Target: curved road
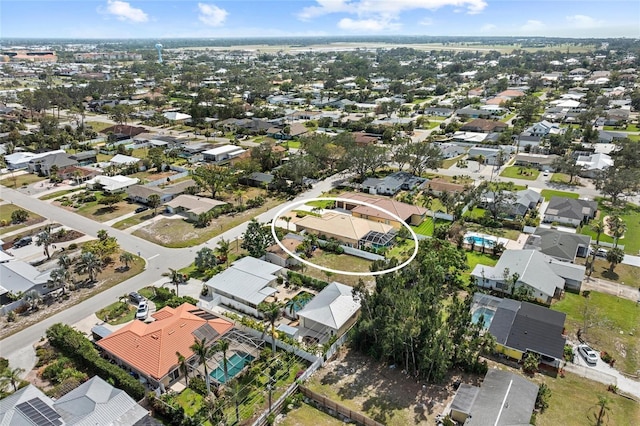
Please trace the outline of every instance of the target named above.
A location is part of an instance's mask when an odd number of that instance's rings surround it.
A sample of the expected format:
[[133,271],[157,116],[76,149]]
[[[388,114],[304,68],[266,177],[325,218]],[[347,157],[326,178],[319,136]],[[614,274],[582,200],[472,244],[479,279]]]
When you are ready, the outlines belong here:
[[[135,291],[160,279],[162,273],[171,268],[177,269],[188,265],[194,260],[196,252],[201,248],[207,246],[214,248],[221,237],[232,241],[243,234],[247,226],[246,222],[200,245],[189,248],[173,249],[163,247],[89,219],[61,208],[2,186],[2,198],[56,222],[81,231],[95,237],[99,230],[107,228],[110,235],[115,236],[122,248],[133,253],[138,253],[147,261],[146,269],[141,273],[76,305],[71,306],[67,309],[0,341],[0,356],[9,359],[12,367],[20,367],[30,372],[35,363],[35,354],[33,346],[44,335],[47,328],[56,323],[74,324],[115,300],[123,294]],[[343,174],[334,176],[316,184],[312,189],[300,195],[294,200],[278,206],[256,217],[260,222],[268,222],[274,219],[275,214],[285,206],[300,200],[319,196],[323,192],[328,191],[336,181],[342,180],[347,177]]]

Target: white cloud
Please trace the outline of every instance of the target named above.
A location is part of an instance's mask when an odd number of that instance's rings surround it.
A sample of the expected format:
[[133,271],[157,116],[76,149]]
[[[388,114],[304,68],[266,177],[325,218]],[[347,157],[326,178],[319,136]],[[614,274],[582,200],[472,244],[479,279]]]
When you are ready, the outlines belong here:
[[419,25],[425,26],[429,26],[433,25],[434,22],[432,18],[426,17],[419,22]]
[[141,9],[132,7],[130,3],[118,0],[108,0],[106,9],[104,9],[103,13],[114,15],[117,19],[122,21],[141,22],[148,22],[148,15]]
[[567,16],[566,19],[572,27],[577,28],[585,29],[592,28],[597,28],[602,26],[603,22],[595,19],[589,16],[583,15],[579,15]]
[[530,34],[533,32],[540,31],[544,29],[546,27],[544,23],[538,20],[529,20],[521,27],[521,31],[524,33]]
[[198,3],[198,8],[200,13],[198,19],[203,23],[210,26],[219,26],[223,24],[228,14],[226,10],[219,7],[213,4]]
[[353,31],[368,32],[372,31],[376,32],[384,30],[394,30],[400,27],[398,23],[383,19],[359,19],[355,20],[350,18],[343,18],[338,23],[338,27],[347,31]]
[[490,32],[496,29],[497,27],[496,25],[492,24],[484,24],[480,29],[481,32]]

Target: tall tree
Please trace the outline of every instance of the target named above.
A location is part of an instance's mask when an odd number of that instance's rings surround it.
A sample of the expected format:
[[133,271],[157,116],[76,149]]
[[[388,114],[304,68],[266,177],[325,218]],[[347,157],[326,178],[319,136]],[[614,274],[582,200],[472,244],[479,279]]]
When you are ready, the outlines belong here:
[[258,312],[262,313],[265,319],[270,325],[271,334],[272,340],[272,351],[274,355],[276,353],[275,330],[275,323],[280,317],[282,311],[282,307],[280,303],[276,302],[261,302],[258,306]]
[[258,222],[254,217],[249,223],[245,232],[243,235],[243,241],[241,247],[248,250],[250,256],[257,258],[261,257],[266,253],[266,249],[275,243],[271,230],[263,224]]
[[229,349],[229,341],[223,339],[219,339],[214,346],[214,350],[217,352],[221,352],[223,357],[222,359],[223,363],[223,368],[224,374],[225,384],[229,382],[228,367],[228,362],[227,353]]
[[20,375],[26,371],[22,368],[18,367],[14,368],[6,367],[0,374],[0,389],[4,389],[4,387],[9,383],[13,388],[15,393],[18,389],[18,385],[21,380]]
[[157,194],[152,194],[147,198],[147,202],[148,206],[154,210],[154,217],[157,213],[157,208],[162,204],[160,196]]
[[97,274],[101,272],[104,268],[102,260],[95,254],[91,252],[86,252],[81,254],[80,258],[76,266],[76,272],[82,274],[86,273],[89,277],[90,282],[96,282]]
[[185,380],[185,384],[188,388],[188,366],[186,362],[186,358],[178,351],[176,351],[176,354],[180,370],[184,376]]
[[212,355],[212,348],[205,336],[200,340],[197,339],[190,347],[190,348],[196,355],[199,359],[199,361],[203,366],[207,392],[207,396],[210,392],[210,377],[208,373],[208,369],[207,362],[208,358]]
[[125,265],[125,269],[129,270],[129,264],[135,260],[135,256],[131,253],[126,251],[123,251],[120,256],[119,259]]
[[622,262],[624,258],[624,254],[623,250],[617,247],[610,249],[607,253],[606,258],[609,263],[610,261],[610,265],[609,269],[612,273],[616,265]]
[[223,189],[232,182],[234,174],[233,175],[233,170],[227,167],[215,165],[205,165],[197,168],[192,172],[192,176],[195,182],[199,184],[203,188],[211,192],[213,199]]
[[217,244],[217,245],[215,250],[217,255],[220,259],[224,261],[227,267],[229,266],[229,256],[231,248],[230,245],[230,241],[226,240],[222,237],[221,237]]
[[179,297],[179,285],[186,283],[186,278],[184,274],[175,269],[169,268],[169,271],[162,274],[162,276],[169,277],[170,284],[175,286],[176,292],[176,296]]
[[53,244],[53,236],[50,231],[50,229],[47,229],[38,234],[36,241],[36,246],[43,246],[44,252],[47,257],[47,259],[51,259],[49,247]]

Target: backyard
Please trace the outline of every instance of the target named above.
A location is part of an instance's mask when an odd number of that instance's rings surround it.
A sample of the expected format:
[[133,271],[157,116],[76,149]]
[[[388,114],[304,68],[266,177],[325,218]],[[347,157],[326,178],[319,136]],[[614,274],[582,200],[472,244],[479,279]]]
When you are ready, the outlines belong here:
[[548,201],[554,196],[561,197],[577,199],[579,198],[579,194],[577,193],[564,191],[545,189],[541,191],[541,195]]
[[433,235],[434,227],[434,223],[432,218],[428,217],[418,226],[414,226],[412,225],[411,227],[416,234],[427,236],[431,236]]
[[510,178],[520,179],[527,180],[536,180],[541,172],[536,169],[518,166],[512,166],[510,167],[506,167],[500,174],[500,176]]
[[[605,259],[596,256],[592,277],[611,281],[635,288],[637,288],[640,283],[640,267],[623,264],[616,265],[613,271],[608,270],[610,263]],[[575,263],[584,265],[586,259],[577,257]]]
[[[371,261],[350,255],[322,252],[319,256],[314,255],[310,262],[322,266],[332,269],[353,272],[370,272]],[[370,277],[362,277],[330,273],[305,265],[303,273],[320,280],[329,281],[337,281],[344,284],[352,286],[356,286],[360,278],[367,282],[372,281]]]
[[[599,201],[599,217],[602,218],[618,213],[627,228],[623,237],[619,239],[619,244],[624,245],[624,250],[627,254],[638,255],[640,252],[640,207],[633,204],[628,203],[621,209],[613,209],[608,205],[604,203],[601,198]],[[586,235],[590,235],[595,243],[596,237],[596,233],[590,228],[594,221],[593,219],[589,225],[581,227],[579,232]],[[609,243],[613,243],[613,238],[603,233],[600,236],[600,241]]]
[[496,257],[491,254],[485,254],[475,251],[466,251],[467,263],[469,265],[469,269],[462,274],[463,277],[466,278],[465,282],[469,282],[471,273],[475,267],[479,264],[490,266],[495,266],[498,261],[498,257]]
[[341,426],[345,423],[306,403],[302,403],[300,407],[294,409],[286,414],[282,422],[277,423],[283,426],[307,426],[311,425],[316,426]]
[[615,366],[620,370],[630,374],[635,374],[640,367],[640,340],[636,336],[640,328],[640,310],[634,301],[629,300],[606,294],[592,291],[588,298],[572,293],[565,293],[563,299],[553,304],[551,308],[567,314],[566,326],[567,332],[571,339],[576,340],[577,331],[581,328],[583,338],[598,351],[608,351],[616,360]]

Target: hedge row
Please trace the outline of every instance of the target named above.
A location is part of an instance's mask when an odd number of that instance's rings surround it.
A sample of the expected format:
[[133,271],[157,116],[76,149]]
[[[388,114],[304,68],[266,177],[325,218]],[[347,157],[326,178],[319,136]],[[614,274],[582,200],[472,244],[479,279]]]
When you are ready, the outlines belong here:
[[64,355],[73,360],[79,368],[83,370],[90,376],[97,375],[118,388],[123,390],[129,394],[134,400],[139,401],[145,396],[145,388],[139,381],[128,374],[125,370],[101,357],[97,349],[93,346],[92,342],[88,339],[80,332],[64,324],[59,323],[53,325],[47,330],[46,334],[50,344]]
[[320,291],[325,288],[328,284],[326,281],[319,280],[314,278],[291,271],[287,271],[287,275],[289,283],[293,285],[299,285],[307,287],[317,291]]

